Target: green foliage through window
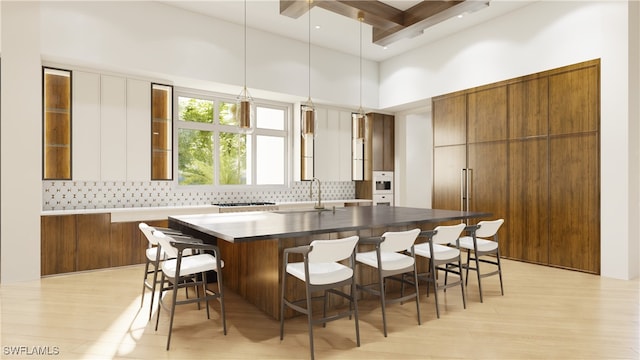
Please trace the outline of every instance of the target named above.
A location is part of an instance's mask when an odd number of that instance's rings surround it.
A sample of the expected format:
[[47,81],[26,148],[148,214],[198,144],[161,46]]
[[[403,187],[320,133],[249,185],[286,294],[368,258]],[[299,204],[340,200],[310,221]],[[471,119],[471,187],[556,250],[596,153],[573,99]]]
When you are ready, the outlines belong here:
[[179,129],[178,136],[178,145],[179,183],[182,185],[202,185],[213,184],[214,167],[213,158],[213,133],[208,131],[185,129]]
[[[236,103],[204,96],[178,95],[178,119],[177,124],[178,144],[178,181],[179,185],[269,185],[284,185],[286,170],[286,107],[281,106],[268,107],[264,106],[258,107],[259,117],[254,134],[247,134],[240,131],[235,115]],[[258,159],[261,164],[255,164]]]

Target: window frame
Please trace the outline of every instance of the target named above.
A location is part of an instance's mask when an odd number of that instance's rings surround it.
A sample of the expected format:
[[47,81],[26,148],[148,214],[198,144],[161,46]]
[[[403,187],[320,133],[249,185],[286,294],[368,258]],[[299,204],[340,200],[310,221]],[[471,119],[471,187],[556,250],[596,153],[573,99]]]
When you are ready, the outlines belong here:
[[[236,103],[237,99],[231,95],[186,88],[174,87],[173,96],[173,113],[174,117],[173,126],[173,170],[175,175],[173,181],[176,187],[180,189],[190,189],[202,191],[235,191],[258,190],[281,190],[288,189],[291,185],[291,172],[290,149],[291,135],[290,131],[293,105],[288,103],[259,99],[253,99],[252,110],[256,115],[252,122],[253,131],[245,135],[251,137],[251,146],[250,153],[247,153],[247,173],[251,174],[250,184],[234,184],[228,185],[220,184],[220,132],[242,133],[238,126],[232,125],[223,125],[219,123],[219,102]],[[179,159],[179,133],[180,129],[211,131],[213,135],[213,184],[191,185],[180,184]],[[270,184],[260,185],[256,184],[257,174],[257,144],[256,140],[259,135],[283,137],[283,184]],[[183,121],[180,118],[178,101],[179,97],[187,97],[213,101],[213,124]],[[283,130],[278,130],[262,128],[257,128],[257,107],[282,110],[284,117]]]

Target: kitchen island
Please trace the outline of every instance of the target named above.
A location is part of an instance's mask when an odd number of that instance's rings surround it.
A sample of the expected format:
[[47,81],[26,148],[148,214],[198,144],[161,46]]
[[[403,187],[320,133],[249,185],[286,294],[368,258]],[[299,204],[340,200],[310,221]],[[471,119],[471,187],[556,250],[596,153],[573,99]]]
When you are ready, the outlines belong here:
[[[169,226],[200,238],[207,242],[216,243],[220,249],[225,265],[223,272],[223,279],[225,287],[239,294],[248,301],[275,318],[279,319],[279,287],[281,275],[283,249],[310,243],[313,239],[335,239],[355,235],[362,237],[378,236],[389,230],[404,230],[413,228],[430,229],[444,222],[489,217],[491,213],[415,208],[380,206],[353,207],[265,212],[169,216]],[[372,275],[359,270],[357,275],[360,280],[366,283]],[[286,291],[300,292],[302,289],[291,288]]]

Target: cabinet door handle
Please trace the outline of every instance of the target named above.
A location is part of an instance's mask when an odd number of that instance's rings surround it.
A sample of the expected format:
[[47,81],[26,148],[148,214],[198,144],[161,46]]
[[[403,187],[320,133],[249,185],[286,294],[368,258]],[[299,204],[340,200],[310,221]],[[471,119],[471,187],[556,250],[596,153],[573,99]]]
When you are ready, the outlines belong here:
[[467,172],[465,168],[461,169],[461,174],[460,201],[460,210],[463,211],[465,210],[466,190],[466,180],[467,176],[466,174]]
[[466,169],[466,187],[465,191],[466,201],[466,210],[469,211],[470,209],[470,203],[472,188],[472,179],[473,169]]

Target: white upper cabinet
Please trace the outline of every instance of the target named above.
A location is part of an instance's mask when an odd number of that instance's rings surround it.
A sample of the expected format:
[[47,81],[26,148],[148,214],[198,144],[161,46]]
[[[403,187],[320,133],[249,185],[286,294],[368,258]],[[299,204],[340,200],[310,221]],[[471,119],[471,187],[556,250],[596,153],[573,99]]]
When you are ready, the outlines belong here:
[[126,174],[127,154],[126,147],[127,143],[126,104],[126,79],[121,77],[101,75],[101,84],[100,130],[101,136],[100,149],[101,157],[101,180],[119,180],[126,179]]
[[339,170],[339,181],[352,181],[352,168],[351,170],[352,162],[352,128],[351,124],[352,113],[348,111],[339,111],[338,138],[338,144],[340,151],[340,155],[338,164]]
[[127,180],[132,181],[149,181],[151,172],[151,112],[150,108],[151,98],[151,85],[149,81],[127,79],[126,100],[126,118],[127,132],[126,147],[127,151],[126,162],[126,170]]
[[316,134],[314,140],[314,175],[322,181],[332,181],[336,176],[331,168],[331,159],[336,159],[336,155],[332,146],[331,141],[332,131],[329,127],[328,122],[328,110],[325,108],[320,108],[316,107]]
[[83,71],[74,71],[72,92],[73,100],[72,106],[73,116],[72,130],[73,134],[72,162],[73,168],[73,179],[79,181],[113,180],[148,181],[151,173],[150,136],[150,82],[146,81]]
[[73,71],[72,98],[72,104],[73,118],[72,127],[73,141],[72,154],[73,180],[80,180],[95,181],[100,179],[100,120],[100,74],[80,71]]
[[322,181],[351,181],[351,113],[347,111],[323,108],[316,108],[317,133],[315,139],[315,149],[314,153],[315,171],[315,176]]

